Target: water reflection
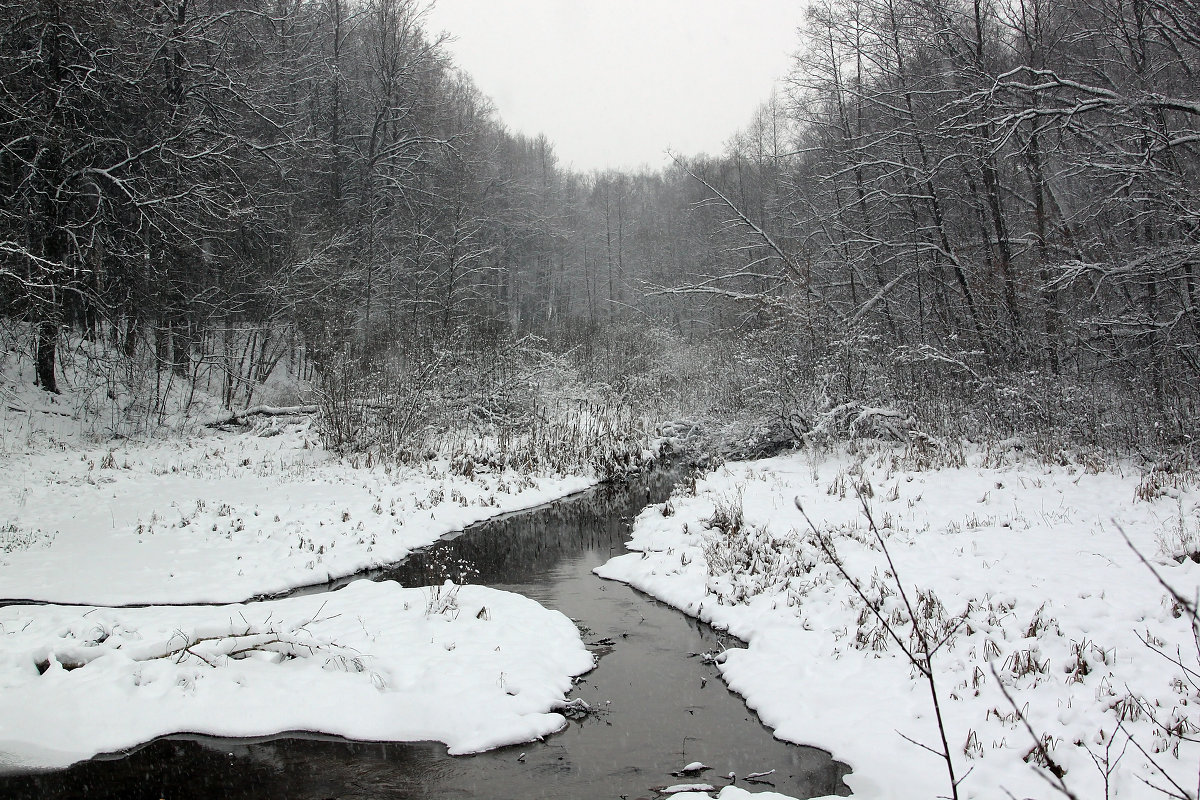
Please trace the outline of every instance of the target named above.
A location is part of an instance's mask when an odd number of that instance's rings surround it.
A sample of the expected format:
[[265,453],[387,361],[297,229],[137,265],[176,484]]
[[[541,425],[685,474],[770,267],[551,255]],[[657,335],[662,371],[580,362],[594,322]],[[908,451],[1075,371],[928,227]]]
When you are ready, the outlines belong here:
[[771,777],[777,790],[800,798],[845,792],[843,767],[821,751],[779,743],[720,681],[715,668],[690,655],[733,645],[713,630],[621,584],[601,581],[590,570],[622,551],[631,518],[648,502],[662,502],[678,475],[660,472],[622,485],[602,487],[544,508],[483,523],[370,577],[425,586],[448,560],[465,559],[479,570],[478,582],[529,595],[575,619],[600,660],[597,669],[582,678],[574,693],[598,711],[547,740],[468,757],[448,757],[443,745],[358,743],[303,733],[263,740],[227,740],[195,736],[168,737],[116,758],[92,760],[60,772],[0,778],[0,796],[8,798],[241,798],[632,798],[653,796],[652,787],[678,782],[669,773],[694,759],[715,767],[705,778],[721,786],[717,775],[777,770]]

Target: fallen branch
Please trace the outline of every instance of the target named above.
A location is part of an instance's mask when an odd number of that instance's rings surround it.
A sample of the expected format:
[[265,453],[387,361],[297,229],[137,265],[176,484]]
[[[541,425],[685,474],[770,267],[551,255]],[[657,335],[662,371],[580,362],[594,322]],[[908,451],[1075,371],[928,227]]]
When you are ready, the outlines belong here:
[[818,421],[800,434],[806,441],[813,442],[829,437],[844,435],[854,438],[873,434],[897,441],[904,441],[914,435],[915,420],[894,409],[869,407],[851,400],[819,415]]

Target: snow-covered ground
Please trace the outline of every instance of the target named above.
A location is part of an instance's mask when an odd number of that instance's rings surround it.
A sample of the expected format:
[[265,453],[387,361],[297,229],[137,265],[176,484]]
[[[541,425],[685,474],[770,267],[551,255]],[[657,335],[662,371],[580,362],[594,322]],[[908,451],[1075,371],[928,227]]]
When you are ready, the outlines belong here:
[[593,477],[546,475],[530,477],[509,471],[456,470],[444,459],[409,467],[395,467],[336,457],[320,448],[309,421],[271,420],[246,433],[204,432],[195,436],[142,442],[123,440],[106,446],[10,448],[0,459],[0,598],[103,605],[232,602],[312,584],[398,561],[411,551],[470,523],[505,512],[532,507],[594,484]]
[[[531,507],[586,487],[594,478],[463,469],[443,459],[397,468],[328,454],[308,419],[272,418],[241,434],[207,430],[163,439],[106,441],[82,393],[57,398],[6,384],[0,421],[0,597],[76,604],[0,608],[0,765],[53,766],[183,729],[235,737],[303,728],[367,739],[439,739],[461,753],[544,735],[563,723],[551,710],[591,661],[570,621],[521,597],[470,586],[458,591],[456,608],[429,608],[436,590],[359,582],[332,594],[235,606],[187,605],[238,602],[390,563],[452,530],[496,514]],[[724,656],[723,675],[782,739],[827,748],[854,768],[847,781],[859,798],[931,797],[948,794],[944,763],[909,740],[940,748],[928,687],[809,530],[806,512],[843,566],[912,650],[908,611],[857,499],[863,493],[923,629],[948,636],[932,660],[962,797],[1050,796],[1026,720],[1079,797],[1143,797],[1172,780],[1194,793],[1200,746],[1186,740],[1200,730],[1200,658],[1189,623],[1138,553],[1186,599],[1200,593],[1200,566],[1178,556],[1200,553],[1200,494],[1186,476],[1084,460],[1053,466],[980,452],[958,468],[934,466],[928,454],[877,449],[867,456],[801,454],[727,466],[638,517],[633,553],[599,569],[734,633],[751,644]],[[720,790],[723,800],[747,797],[734,785]],[[121,604],[158,605],[139,609],[93,608]],[[993,668],[1015,702],[1000,693]]]
[[64,766],[100,752],[112,752],[173,732],[202,732],[222,736],[255,736],[287,731],[317,731],[362,740],[442,740],[453,753],[467,753],[541,737],[564,726],[565,717],[552,712],[572,686],[571,677],[590,670],[593,662],[571,620],[520,595],[474,586],[417,589],[361,580],[333,593],[241,605],[122,609],[52,606],[11,606],[0,609],[0,769]]
[[[883,449],[867,457],[796,455],[728,465],[637,518],[631,547],[642,552],[616,558],[597,570],[604,577],[625,581],[750,642],[747,649],[728,650],[721,669],[726,680],[782,739],[829,749],[854,770],[847,780],[857,798],[912,798],[950,795],[945,762],[916,744],[941,749],[928,685],[819,545],[800,509],[815,523],[847,571],[914,652],[908,612],[857,497],[863,493],[922,629],[947,640],[932,660],[961,797],[1056,797],[1022,717],[1041,739],[1069,789],[1081,798],[1157,796],[1147,784],[1196,792],[1200,747],[1187,739],[1200,729],[1200,657],[1189,623],[1138,553],[1186,599],[1200,592],[1200,565],[1175,556],[1200,550],[1200,495],[1184,476],[1161,473],[1145,478],[1138,469],[1089,461],[1055,466],[979,453],[966,466],[937,468],[920,454]],[[1014,700],[1004,699],[993,670]]]
[[[271,418],[242,433],[191,428],[194,433],[144,440],[118,439],[99,446],[75,399],[9,391],[6,402],[26,409],[0,419],[0,599],[44,601],[69,605],[11,605],[0,609],[0,770],[58,767],[177,731],[244,737],[303,729],[367,740],[439,740],[460,754],[533,739],[562,727],[565,718],[555,712],[577,676],[594,665],[572,622],[521,596],[476,586],[408,588],[359,580],[337,592],[241,605],[194,605],[243,601],[398,561],[414,549],[480,519],[545,503],[594,484],[595,477],[523,474],[454,465],[442,458],[402,467],[373,464],[361,457],[338,457],[322,449],[310,418]],[[451,564],[430,582],[466,578]]]

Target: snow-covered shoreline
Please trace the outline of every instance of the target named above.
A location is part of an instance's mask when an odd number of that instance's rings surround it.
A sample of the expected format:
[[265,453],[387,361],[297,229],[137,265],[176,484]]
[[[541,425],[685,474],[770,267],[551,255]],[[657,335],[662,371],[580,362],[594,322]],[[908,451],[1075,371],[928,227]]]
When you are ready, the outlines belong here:
[[563,727],[566,719],[555,711],[572,687],[572,677],[591,670],[594,662],[570,619],[521,596],[484,587],[401,588],[396,583],[359,580],[333,593],[230,606],[116,609],[51,606],[9,606],[0,611],[0,771],[57,768],[101,753],[118,751],[170,733],[188,732],[230,737],[258,736],[291,731],[311,731],[370,741],[442,741],[457,755],[543,737]]
[[[961,614],[963,621],[934,661],[948,734],[963,797],[1045,796],[1055,793],[1034,769],[1033,741],[995,684],[992,667],[1065,772],[1068,785],[1081,797],[1136,797],[1149,791],[1142,779],[1166,783],[1139,745],[1182,786],[1195,785],[1200,747],[1162,729],[1193,731],[1200,725],[1200,693],[1178,666],[1148,649],[1142,638],[1195,667],[1195,648],[1186,615],[1178,619],[1153,575],[1126,544],[1120,530],[1186,598],[1200,590],[1200,565],[1170,558],[1180,539],[1198,539],[1197,491],[1187,485],[1148,492],[1137,470],[1017,463],[938,469],[884,450],[866,459],[798,454],[755,462],[729,464],[661,506],[645,509],[636,522],[629,553],[596,570],[603,577],[621,580],[750,642],[724,655],[723,677],[782,739],[827,749],[854,769],[846,780],[858,798],[908,798],[949,794],[944,761],[901,738],[939,747],[928,687],[814,542],[799,507],[831,538],[845,567],[904,635],[907,622],[881,549],[872,543],[854,487],[862,487],[910,598],[922,591],[926,613],[949,628]],[[720,520],[736,508],[744,515],[736,527]]]
[[512,471],[456,470],[444,459],[410,467],[352,464],[320,450],[306,424],[279,422],[247,434],[216,433],[179,440],[121,444],[85,450],[48,450],[7,456],[0,500],[0,599],[101,605],[227,603],[324,582],[399,561],[412,551],[453,531],[496,515],[534,507],[595,485],[595,477],[551,475],[526,476]]
[[244,433],[204,432],[186,438],[114,442],[106,447],[42,447],[5,454],[0,503],[0,598],[34,602],[0,608],[0,771],[60,768],[97,754],[125,749],[166,734],[188,732],[235,738],[307,730],[367,741],[443,741],[457,755],[543,737],[566,724],[559,708],[577,676],[594,665],[571,620],[522,596],[464,583],[468,575],[429,576],[435,587],[403,588],[392,582],[354,581],[339,591],[255,603],[248,600],[394,563],[446,534],[487,518],[540,505],[591,486],[594,477],[522,474],[433,460],[405,468],[333,456],[318,446],[308,420],[277,419]]

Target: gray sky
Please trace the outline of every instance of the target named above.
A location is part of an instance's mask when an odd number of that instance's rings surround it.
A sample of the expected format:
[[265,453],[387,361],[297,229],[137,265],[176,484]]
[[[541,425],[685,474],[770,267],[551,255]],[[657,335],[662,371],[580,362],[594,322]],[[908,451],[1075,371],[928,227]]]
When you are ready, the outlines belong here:
[[755,108],[768,99],[774,82],[786,73],[806,4],[803,0],[436,0],[426,21],[431,32],[445,31],[457,39],[447,45],[457,61],[493,101],[509,129],[531,135],[546,133],[563,164],[581,170],[663,166],[667,147],[685,155],[720,152],[724,141],[749,122]]

